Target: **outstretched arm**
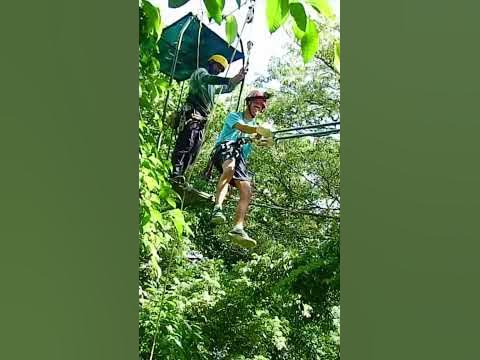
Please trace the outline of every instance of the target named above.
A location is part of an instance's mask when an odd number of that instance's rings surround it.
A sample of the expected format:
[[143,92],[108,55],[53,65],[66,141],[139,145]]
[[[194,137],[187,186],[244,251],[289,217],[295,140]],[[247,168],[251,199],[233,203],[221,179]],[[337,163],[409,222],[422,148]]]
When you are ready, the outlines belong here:
[[221,94],[228,93],[234,90],[237,85],[244,79],[247,72],[247,70],[243,68],[232,78],[227,78],[228,82],[227,84],[222,86],[221,88],[217,88],[216,90],[216,94],[223,93]]
[[249,134],[258,134],[265,137],[272,137],[272,134],[270,130],[261,126],[254,126],[238,123],[236,123],[233,127],[238,130],[244,133]]
[[233,126],[233,127],[243,133],[249,134],[253,134],[257,133],[257,127],[255,126],[248,125],[237,123]]

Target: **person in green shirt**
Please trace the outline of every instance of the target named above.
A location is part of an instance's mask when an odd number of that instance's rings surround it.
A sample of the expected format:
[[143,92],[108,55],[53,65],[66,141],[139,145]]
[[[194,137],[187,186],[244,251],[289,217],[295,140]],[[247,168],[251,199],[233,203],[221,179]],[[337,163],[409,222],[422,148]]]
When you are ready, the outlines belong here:
[[244,222],[251,197],[250,177],[247,168],[247,160],[252,150],[251,138],[247,136],[252,135],[258,145],[272,144],[272,131],[256,124],[255,117],[265,110],[269,94],[259,90],[254,90],[246,96],[246,109],[242,112],[232,112],[227,115],[224,125],[216,141],[213,156],[213,164],[222,173],[218,182],[212,219],[212,224],[220,224],[225,222],[226,218],[222,212],[222,206],[227,194],[229,184],[238,188],[240,193],[240,197],[235,216],[233,229],[228,234],[231,239],[242,247],[254,247],[257,243],[244,231]]
[[179,131],[172,157],[173,171],[171,177],[173,182],[178,183],[185,183],[184,173],[193,164],[200,150],[203,141],[204,133],[208,117],[213,107],[215,95],[221,93],[229,93],[245,78],[246,70],[242,68],[237,75],[231,78],[218,76],[221,72],[225,71],[228,66],[228,62],[226,58],[219,54],[209,57],[208,68],[199,68],[192,73],[189,82],[189,90],[185,104],[179,116]]

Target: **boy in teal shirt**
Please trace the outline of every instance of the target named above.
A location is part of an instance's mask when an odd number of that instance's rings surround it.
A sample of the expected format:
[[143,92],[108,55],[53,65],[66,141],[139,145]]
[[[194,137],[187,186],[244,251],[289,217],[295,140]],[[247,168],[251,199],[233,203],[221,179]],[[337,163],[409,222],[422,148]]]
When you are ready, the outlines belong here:
[[236,211],[234,228],[228,233],[231,239],[243,247],[252,247],[256,245],[256,241],[249,237],[244,228],[244,222],[251,196],[251,186],[246,161],[250,155],[252,146],[247,135],[249,134],[269,138],[273,137],[271,131],[263,127],[256,125],[255,116],[264,111],[269,94],[254,89],[246,98],[246,110],[242,112],[233,112],[228,114],[223,127],[216,141],[212,164],[222,173],[218,182],[215,201],[215,205],[212,217],[212,223],[217,224],[227,221],[222,211],[222,206],[228,191],[229,184],[238,188],[240,193],[240,199]]

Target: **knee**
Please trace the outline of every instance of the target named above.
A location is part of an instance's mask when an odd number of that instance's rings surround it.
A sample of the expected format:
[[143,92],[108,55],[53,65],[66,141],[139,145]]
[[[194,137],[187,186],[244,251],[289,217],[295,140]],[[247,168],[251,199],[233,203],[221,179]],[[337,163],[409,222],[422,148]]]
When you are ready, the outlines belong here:
[[232,178],[234,174],[234,168],[229,166],[223,169],[224,176],[228,178]]
[[235,170],[235,164],[234,162],[230,162],[223,165],[223,172],[224,176],[229,177],[227,178],[232,178],[234,174]]
[[242,181],[240,184],[240,192],[243,197],[250,199],[252,194],[252,191],[250,183],[246,181]]

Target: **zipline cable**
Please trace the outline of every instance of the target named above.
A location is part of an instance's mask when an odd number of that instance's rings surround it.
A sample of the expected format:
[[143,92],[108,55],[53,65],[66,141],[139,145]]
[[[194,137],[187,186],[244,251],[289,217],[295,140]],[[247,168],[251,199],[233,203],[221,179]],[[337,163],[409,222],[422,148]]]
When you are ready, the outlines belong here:
[[305,126],[296,127],[288,128],[272,131],[272,133],[276,134],[285,132],[302,130],[316,128],[322,128],[331,126],[335,126],[340,125],[340,122],[329,122],[331,123],[317,124]]
[[288,139],[306,137],[322,137],[327,136],[332,134],[336,134],[340,132],[340,129],[333,129],[335,130],[331,130],[316,132],[303,133],[297,134],[289,135],[278,137],[274,137],[274,141],[276,141]]

